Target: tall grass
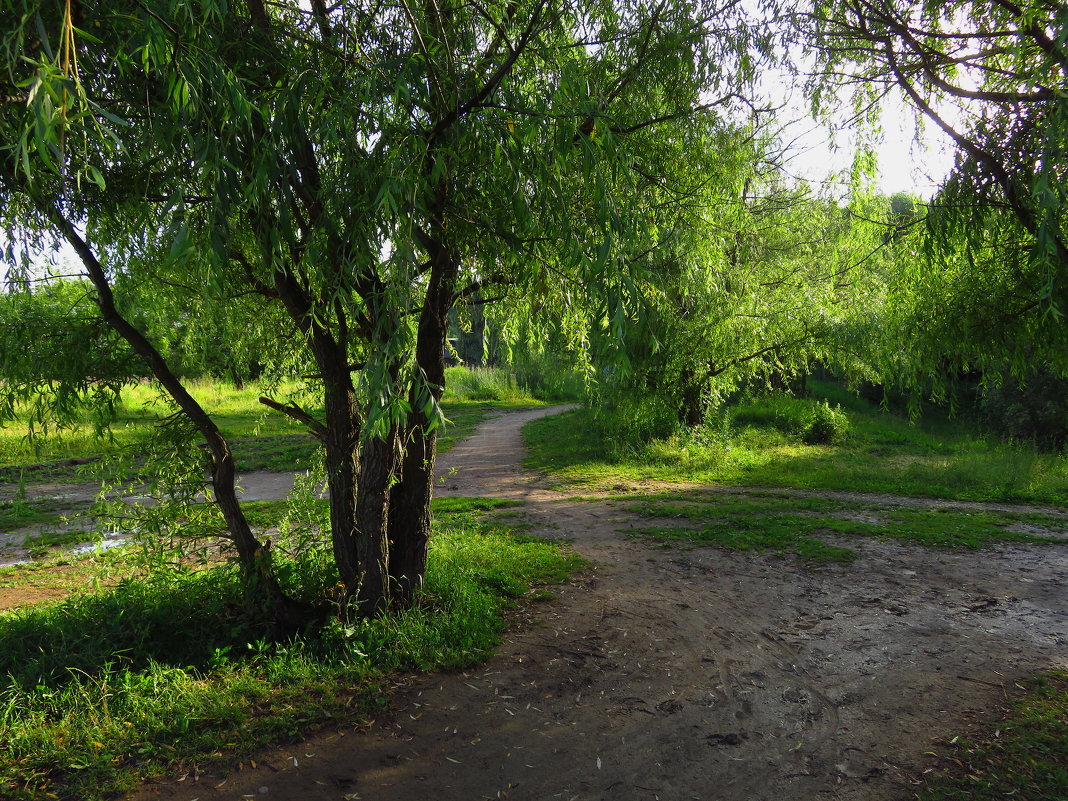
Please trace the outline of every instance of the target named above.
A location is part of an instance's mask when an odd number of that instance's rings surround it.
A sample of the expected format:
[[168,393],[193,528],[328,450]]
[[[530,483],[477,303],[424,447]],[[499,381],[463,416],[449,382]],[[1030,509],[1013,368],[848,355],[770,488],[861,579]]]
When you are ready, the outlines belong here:
[[537,372],[528,364],[524,369],[513,370],[504,368],[455,366],[446,369],[445,400],[490,401],[510,403],[573,402],[582,400],[585,395],[585,389],[580,375],[574,370],[546,364],[548,372]]
[[843,442],[851,433],[851,422],[849,416],[843,412],[839,403],[832,407],[826,400],[821,402],[811,398],[798,398],[783,392],[754,399],[748,399],[738,404],[728,412],[730,422],[736,429],[747,425],[773,427],[785,434],[795,436],[807,444],[831,444]]
[[536,404],[537,400],[519,385],[514,374],[497,368],[456,366],[446,368],[445,398],[464,401],[490,401],[516,403],[527,402]]

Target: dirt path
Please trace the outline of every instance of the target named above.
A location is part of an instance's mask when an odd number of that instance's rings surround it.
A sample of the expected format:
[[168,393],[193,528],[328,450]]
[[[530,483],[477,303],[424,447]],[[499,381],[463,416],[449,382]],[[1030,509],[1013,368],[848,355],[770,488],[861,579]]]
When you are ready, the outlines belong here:
[[399,687],[389,714],[361,729],[320,734],[303,743],[262,755],[255,770],[146,785],[128,801],[261,798],[381,801],[502,799],[792,801],[800,799],[903,799],[934,740],[953,736],[1001,699],[1015,681],[1040,669],[1068,664],[1067,553],[1060,548],[1006,547],[977,553],[934,551],[871,540],[850,542],[861,554],[852,565],[810,569],[774,556],[737,555],[714,549],[656,550],[629,541],[621,533],[637,521],[607,502],[570,502],[521,468],[520,426],[549,409],[494,418],[449,454],[441,493],[521,498],[537,533],[567,539],[598,566],[591,577],[560,589],[556,601],[537,607],[538,623],[511,633],[497,655],[476,672],[413,678]]

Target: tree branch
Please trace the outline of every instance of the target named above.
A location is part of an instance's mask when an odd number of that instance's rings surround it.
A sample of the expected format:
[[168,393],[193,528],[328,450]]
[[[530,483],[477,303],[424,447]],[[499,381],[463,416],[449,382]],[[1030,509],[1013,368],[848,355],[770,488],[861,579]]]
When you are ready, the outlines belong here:
[[312,436],[325,445],[327,434],[326,426],[306,412],[294,403],[284,404],[264,396],[260,396],[259,402],[268,407],[282,413],[307,426]]

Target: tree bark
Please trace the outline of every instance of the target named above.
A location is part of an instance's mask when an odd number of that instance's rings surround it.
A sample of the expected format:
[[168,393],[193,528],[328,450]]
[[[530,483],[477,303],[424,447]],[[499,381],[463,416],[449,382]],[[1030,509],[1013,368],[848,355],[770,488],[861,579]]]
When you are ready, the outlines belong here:
[[[418,401],[418,387],[412,387],[410,399],[411,409],[406,430],[402,479],[391,491],[389,573],[394,595],[394,605],[404,608],[412,604],[422,586],[426,569],[431,520],[431,502],[433,494],[437,431],[427,431],[429,422]],[[440,401],[445,385],[444,349],[448,330],[448,315],[455,296],[449,287],[459,268],[442,248],[438,250],[420,317],[416,347],[416,361],[425,378],[436,401]]]
[[[323,437],[330,513],[331,543],[335,563],[348,598],[356,592],[360,578],[359,557],[356,538],[358,415],[354,393],[346,370],[344,377],[337,375],[337,364],[329,365],[320,359],[320,368],[324,373],[325,432]],[[346,367],[343,359],[340,367]]]
[[[425,420],[412,420],[403,460],[403,479],[391,490],[389,578],[392,585],[393,606],[406,609],[411,606],[422,588],[427,564],[429,538],[432,518],[430,509],[433,491],[434,466],[436,459],[436,431],[425,433]],[[420,414],[412,416],[423,418]]]
[[691,428],[697,428],[705,423],[705,407],[703,395],[703,385],[698,379],[693,369],[687,368],[682,371],[680,378],[682,393],[682,406],[680,410],[680,418],[685,425]]
[[400,432],[392,430],[383,438],[371,437],[363,443],[360,454],[356,506],[356,543],[359,569],[357,595],[359,614],[364,617],[376,617],[390,606],[391,589],[389,577],[390,542],[389,538],[391,486],[396,480],[400,467],[398,440]]

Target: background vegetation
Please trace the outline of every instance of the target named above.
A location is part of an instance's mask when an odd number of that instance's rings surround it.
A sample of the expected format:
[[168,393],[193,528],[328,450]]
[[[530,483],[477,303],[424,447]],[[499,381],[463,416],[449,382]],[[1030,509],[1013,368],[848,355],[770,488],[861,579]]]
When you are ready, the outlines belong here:
[[[1068,504],[1068,461],[1061,452],[1044,452],[1028,441],[1015,442],[984,431],[975,418],[947,416],[945,410],[933,409],[916,421],[888,411],[834,384],[810,380],[805,398],[782,392],[740,398],[699,429],[663,423],[661,429],[629,424],[617,414],[585,409],[534,422],[528,429],[529,465],[550,471],[576,487],[609,487],[620,480],[713,483],[742,486],[812,488],[964,500]],[[830,443],[815,442],[810,430],[819,414],[832,434]]]

